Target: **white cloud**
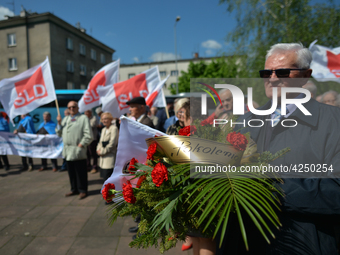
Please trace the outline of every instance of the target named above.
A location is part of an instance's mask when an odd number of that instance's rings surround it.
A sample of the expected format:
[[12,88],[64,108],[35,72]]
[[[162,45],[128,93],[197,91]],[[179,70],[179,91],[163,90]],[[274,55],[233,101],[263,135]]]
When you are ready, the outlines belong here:
[[0,20],[4,20],[5,19],[5,15],[12,16],[14,16],[14,13],[12,11],[5,7],[1,6],[0,7]]
[[[149,59],[150,59],[155,62],[160,61],[175,60],[175,54],[171,53],[161,52],[155,52],[157,53],[153,53]],[[180,59],[181,58],[178,54],[177,57],[177,59]]]
[[138,57],[134,57],[133,60],[135,63],[139,63],[140,62]]
[[202,47],[210,49],[221,49],[222,47],[222,45],[216,41],[214,40],[208,40],[204,42],[202,42],[201,46],[202,44]]

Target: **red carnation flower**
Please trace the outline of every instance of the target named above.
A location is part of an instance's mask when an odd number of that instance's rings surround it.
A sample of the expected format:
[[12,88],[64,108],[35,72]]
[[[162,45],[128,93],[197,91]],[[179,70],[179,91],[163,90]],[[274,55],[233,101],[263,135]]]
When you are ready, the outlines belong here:
[[228,142],[232,144],[234,148],[238,150],[243,151],[246,149],[248,142],[247,138],[242,134],[240,133],[236,133],[235,131],[233,132],[228,134],[226,139],[227,139]]
[[132,158],[129,164],[129,165],[128,169],[131,174],[132,172],[130,171],[135,171],[136,169],[134,165],[136,164],[134,163],[139,163],[137,162],[139,161],[134,158]]
[[107,183],[104,187],[102,191],[102,195],[105,201],[106,200],[107,202],[111,202],[113,198],[116,195],[114,194],[110,194],[110,190],[113,189],[113,190],[115,189],[115,185],[111,183]]
[[162,184],[164,180],[168,180],[168,171],[164,164],[158,162],[152,171],[151,176],[152,176],[152,180],[156,185],[158,187]]
[[143,181],[146,180],[146,176],[145,175],[141,175],[143,176],[139,177],[136,187],[139,188],[140,188]]
[[147,151],[147,159],[153,160],[154,159],[153,156],[155,153],[157,148],[157,144],[155,143],[154,143],[150,145]]
[[196,126],[192,125],[191,126],[187,126],[181,129],[180,129],[178,134],[182,136],[189,136],[194,134],[197,130]]
[[133,189],[131,184],[130,181],[127,181],[127,184],[124,183],[123,186],[123,196],[125,201],[129,203],[134,204],[136,202],[136,198],[133,193]]
[[211,115],[211,116],[204,120],[200,122],[200,125],[203,126],[209,125],[213,125],[214,121],[214,115]]

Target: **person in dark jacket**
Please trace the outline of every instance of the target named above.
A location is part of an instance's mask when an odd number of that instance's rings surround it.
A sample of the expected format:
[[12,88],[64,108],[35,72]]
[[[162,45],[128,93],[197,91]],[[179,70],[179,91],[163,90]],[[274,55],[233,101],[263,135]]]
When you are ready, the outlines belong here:
[[129,116],[133,118],[137,121],[152,128],[155,128],[151,119],[147,116],[146,107],[146,103],[144,98],[142,97],[136,97],[125,103],[130,106],[130,110],[131,116]]
[[[323,104],[311,99],[303,105],[311,114],[311,116],[306,115],[293,104],[288,104],[286,115],[280,116],[277,125],[273,124],[276,118],[274,113],[266,116],[256,115],[250,112],[241,117],[238,122],[253,120],[252,125],[256,124],[254,118],[265,122],[263,127],[249,127],[243,128],[243,124],[236,126],[235,130],[241,129],[242,133],[250,132],[251,137],[257,144],[259,152],[269,151],[275,153],[285,148],[289,147],[291,151],[273,161],[270,165],[296,166],[311,167],[320,165],[327,168],[327,172],[318,176],[305,172],[300,175],[296,172],[286,176],[281,173],[284,183],[278,183],[284,194],[281,198],[281,210],[278,214],[282,227],[274,232],[276,238],[271,240],[271,245],[267,243],[256,228],[245,223],[246,230],[249,237],[249,252],[245,252],[242,237],[238,238],[238,246],[235,242],[235,238],[225,238],[224,251],[216,254],[224,254],[236,246],[239,248],[227,254],[337,254],[336,231],[335,227],[340,221],[340,181],[339,177],[340,155],[340,135],[339,131],[340,121],[340,108]],[[265,70],[260,71],[260,75],[264,80],[266,97],[272,99],[273,88],[278,88],[278,98],[281,102],[281,87],[302,87],[311,75],[310,64],[312,60],[312,55],[308,49],[297,43],[274,44],[266,55]],[[286,118],[295,120],[298,124],[294,127],[285,127],[282,123]],[[287,98],[299,98],[303,94],[287,94]],[[260,110],[269,109],[273,103],[269,101],[266,105],[262,106]],[[299,178],[293,178],[295,173]],[[273,121],[264,121],[269,118]]]

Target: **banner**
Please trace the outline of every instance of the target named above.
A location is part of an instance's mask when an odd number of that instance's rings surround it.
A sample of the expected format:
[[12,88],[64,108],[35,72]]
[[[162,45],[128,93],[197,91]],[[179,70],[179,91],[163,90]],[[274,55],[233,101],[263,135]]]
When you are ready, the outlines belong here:
[[103,87],[115,84],[119,81],[119,70],[120,60],[118,60],[106,65],[99,70],[93,77],[89,83],[88,87],[84,94],[78,103],[79,109],[80,112],[84,112],[100,105],[100,97],[97,91],[98,86]]
[[[146,143],[145,139],[156,136],[162,136],[167,135],[157,130],[151,128],[136,121],[130,119],[122,115],[121,122],[118,144],[115,167],[113,172],[110,178],[106,180],[103,186],[104,187],[106,183],[111,183],[115,184],[115,190],[122,190],[122,184],[129,180],[130,176],[123,173],[123,170],[133,157],[137,159],[141,163],[146,162],[147,152],[148,147]],[[138,182],[135,178],[134,182]]]
[[340,83],[340,47],[335,48],[331,49],[320,45],[316,45],[314,40],[309,47],[309,50],[312,52],[313,58],[311,65],[311,69],[313,70],[312,75],[317,81],[335,81]]
[[16,134],[11,133],[7,132],[0,132],[0,155],[15,155],[27,157],[38,158],[62,158],[62,153],[63,147],[62,138],[56,135],[40,135],[20,133]]
[[0,80],[0,101],[9,117],[12,121],[16,116],[28,113],[42,105],[46,104],[56,99],[55,90],[51,71],[48,59],[46,56],[46,59],[43,63],[31,68],[20,74],[11,78]]
[[[156,66],[141,73],[125,81],[117,83],[112,86],[100,87],[99,86],[97,90],[102,104],[102,109],[105,113],[105,111],[110,112],[114,117],[118,117],[124,114],[129,112],[129,106],[125,103],[133,98],[142,96],[142,97],[146,98],[150,92],[154,91],[157,86],[161,83],[159,75],[158,66]],[[162,89],[159,94],[159,97],[164,97]]]

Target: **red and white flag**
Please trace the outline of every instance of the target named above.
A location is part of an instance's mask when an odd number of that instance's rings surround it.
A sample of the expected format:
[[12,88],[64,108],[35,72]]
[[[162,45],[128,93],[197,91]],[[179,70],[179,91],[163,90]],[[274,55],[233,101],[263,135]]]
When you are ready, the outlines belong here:
[[11,78],[4,79],[0,81],[0,100],[6,112],[11,120],[15,118],[16,116],[28,113],[42,105],[46,104],[56,99],[55,89],[48,57],[46,59],[43,63],[31,68],[20,74]]
[[165,83],[169,77],[169,74],[165,79],[160,82],[148,95],[145,99],[146,101],[146,103],[150,108],[154,106],[155,107],[166,107],[166,102],[164,94],[162,89]]
[[118,60],[106,65],[99,70],[93,77],[89,83],[88,87],[84,94],[78,103],[79,109],[80,112],[84,112],[87,110],[91,109],[100,105],[100,96],[98,95],[97,88],[100,86],[104,87],[107,86],[112,85],[118,82],[119,78],[119,70],[120,60]]
[[[160,79],[159,75],[158,66],[156,66],[141,73],[125,81],[117,83],[112,86],[100,87],[99,86],[97,90],[100,97],[100,101],[102,104],[102,110],[110,112],[114,117],[120,117],[121,115],[129,112],[129,106],[125,103],[133,98],[141,96],[145,98],[151,93],[149,92],[154,92],[157,87],[160,83]],[[164,99],[164,106],[161,106],[161,100],[158,100],[158,98],[165,97],[162,90],[158,92],[157,101],[160,102],[158,107],[165,107],[166,105]]]
[[309,49],[313,55],[313,59],[311,65],[311,69],[313,70],[312,75],[317,81],[331,81],[340,82],[340,47],[335,48],[331,49],[320,45],[316,45],[314,40],[309,47]]

